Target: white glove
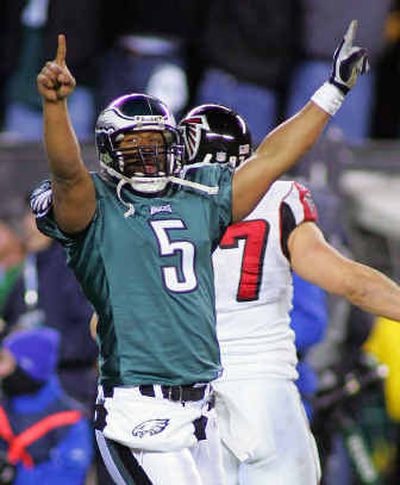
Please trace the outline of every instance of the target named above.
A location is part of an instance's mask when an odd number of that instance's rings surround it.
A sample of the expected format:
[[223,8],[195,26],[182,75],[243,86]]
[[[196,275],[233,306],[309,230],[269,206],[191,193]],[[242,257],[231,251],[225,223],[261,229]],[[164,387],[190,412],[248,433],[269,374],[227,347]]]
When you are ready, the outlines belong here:
[[334,53],[332,69],[329,82],[339,88],[345,95],[354,85],[359,75],[365,74],[369,69],[368,59],[366,49],[357,46],[353,46],[353,40],[354,40],[357,28],[357,20],[353,20],[350,24],[344,36],[342,41]]

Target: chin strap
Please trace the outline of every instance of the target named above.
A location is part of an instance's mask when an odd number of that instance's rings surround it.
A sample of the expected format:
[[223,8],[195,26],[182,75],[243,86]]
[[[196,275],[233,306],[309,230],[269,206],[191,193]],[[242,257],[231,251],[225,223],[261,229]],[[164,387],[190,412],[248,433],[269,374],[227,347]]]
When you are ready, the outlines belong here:
[[[121,203],[125,205],[129,209],[124,213],[124,217],[127,218],[135,214],[135,209],[133,203],[125,201],[122,196],[122,189],[125,184],[131,185],[132,180],[113,169],[100,161],[100,165],[112,176],[119,179],[116,189],[117,196]],[[218,194],[219,190],[219,186],[209,186],[188,180],[187,179],[174,176],[170,176],[166,178],[167,183],[173,183],[177,185],[188,187],[205,193],[210,195],[214,195]]]
[[189,187],[206,193],[210,195],[214,195],[218,194],[219,190],[219,186],[209,186],[181,178],[173,176],[170,176],[168,179],[169,181],[178,185]]
[[122,197],[122,193],[121,192],[124,185],[128,183],[128,181],[121,179],[118,183],[116,190],[116,191],[118,198],[124,205],[128,207],[128,210],[124,213],[124,217],[127,218],[134,215],[135,213],[135,208],[133,204],[134,203],[124,201]]

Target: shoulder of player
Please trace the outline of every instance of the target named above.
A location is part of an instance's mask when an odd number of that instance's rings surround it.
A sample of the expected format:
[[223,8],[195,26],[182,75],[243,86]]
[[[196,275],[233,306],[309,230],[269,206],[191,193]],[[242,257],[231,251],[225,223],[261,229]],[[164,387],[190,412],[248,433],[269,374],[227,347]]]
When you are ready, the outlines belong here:
[[278,180],[273,183],[255,208],[246,218],[246,220],[250,220],[256,218],[275,217],[279,212],[279,208],[285,199],[288,195],[293,189],[293,181]]
[[262,200],[263,203],[272,203],[274,202],[279,203],[291,194],[295,188],[295,182],[290,180],[278,180],[271,184],[268,190],[265,194]]
[[[53,203],[53,193],[52,184],[51,180],[47,179],[41,182],[37,187],[33,189],[29,198],[29,204],[32,211],[36,218],[44,217],[49,213],[52,207]],[[104,186],[111,187],[111,183],[103,179],[99,174],[95,172],[90,172],[91,176],[95,184],[96,191],[101,198],[102,192],[101,188]]]
[[199,181],[205,179],[220,178],[223,173],[234,173],[231,167],[227,165],[221,165],[214,163],[213,164],[209,163],[197,163],[185,166],[184,166],[181,173],[182,177],[191,180]]
[[315,221],[318,219],[318,215],[317,208],[313,199],[312,193],[308,187],[301,182],[297,181],[291,181],[290,189],[285,197],[283,198],[282,202],[287,204],[292,207],[292,209],[296,211],[300,211],[299,214],[301,214],[305,221]]
[[53,199],[53,195],[52,188],[50,180],[44,180],[32,191],[29,200],[29,204],[34,215],[37,218],[43,217],[48,214],[52,206]]
[[307,195],[308,196],[312,195],[310,189],[302,182],[294,180],[281,180],[283,181],[278,181],[273,184],[275,186],[275,190],[281,194],[283,199],[293,198],[293,197],[301,199]]
[[107,186],[112,187],[110,186],[115,186],[115,184],[112,180],[108,180],[107,176],[97,172],[90,172],[90,175],[96,187],[100,187]]
[[90,172],[90,174],[94,183],[96,194],[97,199],[99,199],[110,196],[115,198],[116,190],[116,184],[113,180],[109,179],[107,175],[102,173],[94,172]]
[[265,214],[267,210],[269,213],[274,214],[284,204],[295,207],[304,202],[309,200],[312,201],[312,196],[308,188],[301,183],[294,180],[276,180],[270,187],[264,196],[249,217],[251,218],[260,214]]

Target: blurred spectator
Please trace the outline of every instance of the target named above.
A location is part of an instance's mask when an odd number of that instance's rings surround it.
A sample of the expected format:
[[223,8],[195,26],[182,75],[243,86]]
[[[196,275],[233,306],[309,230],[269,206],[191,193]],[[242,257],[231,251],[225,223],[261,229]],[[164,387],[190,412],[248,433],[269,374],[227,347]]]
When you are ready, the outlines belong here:
[[[297,0],[253,0],[246,2],[239,0],[213,0],[210,5],[205,28],[202,35],[204,54],[207,64],[203,78],[198,89],[197,104],[206,103],[217,103],[231,107],[245,118],[251,130],[255,147],[259,144],[265,134],[277,125],[280,103],[280,97],[285,88],[288,75],[293,64],[299,37],[298,29],[299,23]],[[341,24],[342,31],[346,24]]]
[[399,398],[400,392],[400,328],[398,322],[380,317],[375,320],[374,327],[368,339],[365,343],[364,348],[367,352],[375,356],[379,362],[385,364],[388,368],[388,375],[385,381],[385,402],[386,410],[393,423],[396,423],[397,432],[396,453],[396,463],[394,467],[392,482],[393,484],[398,477],[400,472],[400,402]]
[[368,51],[369,58],[372,69],[368,74],[360,79],[356,89],[347,96],[345,105],[332,120],[331,126],[338,126],[343,132],[346,139],[353,143],[362,143],[370,135],[371,115],[374,102],[374,87],[376,68],[379,57],[382,53],[385,41],[384,36],[385,21],[389,11],[392,0],[368,0],[353,2],[346,0],[337,0],[333,2],[322,0],[302,0],[303,8],[302,16],[304,24],[302,28],[303,36],[298,40],[302,45],[302,57],[294,71],[288,94],[287,117],[292,115],[301,108],[315,90],[330,74],[332,52],[342,35],[343,28],[353,19],[357,19],[359,23],[355,44],[365,46]]
[[[378,421],[387,420],[383,407],[380,405],[371,412],[371,397],[381,393],[381,383],[378,382],[376,386],[371,385],[359,389],[355,387],[353,393],[348,389],[333,405],[316,413],[313,423],[316,437],[320,452],[324,479],[322,483],[326,485],[354,485],[362,482],[357,480],[357,473],[354,468],[354,462],[358,458],[351,455],[351,441],[347,434],[351,434],[357,426],[362,428],[362,440],[367,439],[371,425],[375,427]],[[363,345],[370,333],[373,325],[374,316],[350,305],[345,325],[345,331],[338,347],[338,358],[330,368],[325,368],[320,375],[320,384],[319,388],[320,396],[338,394],[340,390],[345,388],[345,383],[351,381],[352,376],[362,376],[369,371],[369,364],[363,349]],[[365,421],[365,416],[370,413],[369,422]],[[347,414],[352,419],[347,423],[346,418]],[[378,480],[370,483],[387,483]],[[373,446],[368,450],[373,455]],[[380,436],[375,437],[379,442]],[[358,381],[353,378],[353,383]]]
[[[36,329],[16,332],[4,339],[0,355],[0,379],[3,396],[0,402],[0,444],[3,478],[2,484],[7,483],[18,485],[54,484],[61,485],[83,485],[93,455],[91,427],[82,413],[79,404],[67,397],[59,383],[56,373],[59,334],[55,330],[43,327]],[[15,466],[15,481],[10,477]],[[6,466],[9,476],[7,481],[4,473]]]
[[298,388],[309,420],[311,421],[312,417],[312,409],[311,400],[318,388],[318,376],[316,371],[307,359],[307,353],[313,346],[323,341],[328,323],[328,312],[327,295],[325,291],[303,279],[294,272],[292,272],[293,280],[293,309],[290,315],[291,328],[295,331],[295,341],[298,358],[297,369],[299,376],[296,382]]
[[25,141],[41,140],[42,123],[41,102],[36,90],[36,77],[45,60],[52,58],[52,47],[60,31],[68,35],[68,63],[73,72],[79,79],[79,85],[70,100],[70,112],[79,138],[85,139],[92,136],[94,119],[94,102],[92,88],[96,76],[94,70],[98,46],[99,1],[93,0],[69,0],[65,2],[52,2],[48,0],[28,0],[19,11],[14,7],[14,14],[20,19],[17,24],[14,19],[15,38],[22,38],[20,49],[13,49],[17,64],[14,68],[6,90],[4,129],[7,136],[16,137]]
[[399,90],[400,80],[400,0],[394,0],[393,8],[387,19],[385,27],[385,35],[386,43],[384,51],[377,68],[377,76],[375,94],[375,105],[373,115],[372,133],[371,134],[373,138],[400,138],[400,94]]
[[19,27],[19,20],[24,4],[24,0],[2,0],[1,6],[0,25],[0,133],[3,128],[5,104],[5,97],[7,81],[12,73],[15,69],[21,41],[21,33]]
[[399,398],[400,392],[400,327],[398,322],[381,317],[376,319],[372,331],[364,345],[364,349],[369,353],[373,354],[379,361],[387,366],[389,370],[385,383],[385,389],[386,405],[389,416],[396,422],[400,422],[400,402]]
[[71,396],[86,404],[88,409],[93,408],[96,389],[96,379],[95,362],[97,354],[97,348],[90,336],[89,322],[92,311],[77,282],[73,273],[67,266],[65,253],[61,245],[40,233],[37,229],[33,215],[28,211],[23,218],[23,227],[24,241],[27,253],[21,274],[5,302],[3,315],[8,330],[15,328],[32,328],[45,325],[59,330],[61,336],[60,355],[58,366],[59,375],[63,386]]
[[[0,316],[1,316],[4,303],[9,293],[13,287],[20,272],[24,258],[24,249],[20,239],[10,226],[5,222],[0,220]],[[0,335],[3,330],[4,329],[0,328]]]
[[112,2],[103,1],[102,25],[105,46],[109,46],[100,62],[100,72],[98,86],[98,99],[99,109],[103,109],[109,102],[122,94],[133,92],[140,92],[153,95],[164,101],[177,116],[186,106],[189,100],[192,78],[188,79],[187,72],[193,69],[197,70],[194,45],[199,32],[207,3],[205,0],[166,0],[155,5],[145,0],[116,0]]

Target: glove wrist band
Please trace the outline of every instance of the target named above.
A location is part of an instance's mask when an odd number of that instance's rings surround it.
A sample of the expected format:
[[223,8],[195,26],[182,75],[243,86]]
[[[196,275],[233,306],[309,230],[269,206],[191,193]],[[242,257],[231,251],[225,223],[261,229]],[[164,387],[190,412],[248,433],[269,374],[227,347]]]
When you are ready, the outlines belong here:
[[325,82],[313,95],[310,100],[316,104],[323,110],[332,116],[337,112],[344,100],[345,96],[338,88],[329,82]]

